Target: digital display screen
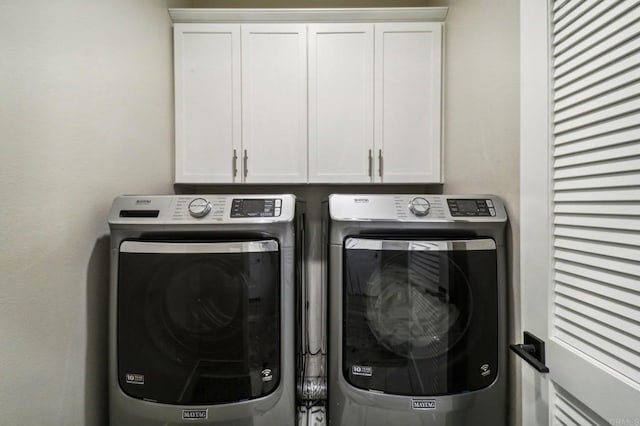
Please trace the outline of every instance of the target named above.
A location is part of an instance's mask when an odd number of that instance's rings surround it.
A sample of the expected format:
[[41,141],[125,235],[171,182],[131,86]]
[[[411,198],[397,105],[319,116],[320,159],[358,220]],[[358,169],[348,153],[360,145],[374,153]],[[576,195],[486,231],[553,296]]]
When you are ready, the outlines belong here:
[[231,215],[232,218],[240,218],[271,217],[280,216],[281,208],[281,200],[269,199],[234,199],[232,204]]
[[495,210],[487,205],[487,200],[481,199],[448,199],[447,202],[452,216],[457,217],[464,216],[468,217],[493,216],[495,215]]
[[476,201],[477,200],[457,200],[457,204],[458,210],[462,213],[476,212],[478,211],[478,207]]
[[260,199],[244,199],[242,205],[244,213],[259,213],[263,212],[265,205],[264,200]]

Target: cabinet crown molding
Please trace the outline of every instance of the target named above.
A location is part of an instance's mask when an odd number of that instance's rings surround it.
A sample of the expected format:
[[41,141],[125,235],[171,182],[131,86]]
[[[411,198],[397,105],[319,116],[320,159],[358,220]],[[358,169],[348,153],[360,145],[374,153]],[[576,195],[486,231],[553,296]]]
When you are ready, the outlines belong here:
[[286,8],[270,9],[220,8],[172,8],[168,10],[173,23],[249,23],[272,22],[320,23],[327,22],[335,23],[344,22],[443,22],[448,12],[448,7],[398,7],[394,8]]

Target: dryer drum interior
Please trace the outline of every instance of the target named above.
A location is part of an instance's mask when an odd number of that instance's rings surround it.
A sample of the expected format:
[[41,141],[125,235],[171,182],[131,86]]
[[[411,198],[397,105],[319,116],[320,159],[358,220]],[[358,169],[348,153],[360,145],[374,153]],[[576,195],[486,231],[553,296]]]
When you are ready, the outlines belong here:
[[476,373],[481,365],[497,366],[497,343],[498,335],[497,312],[496,263],[495,245],[492,240],[484,240],[487,244],[413,240],[407,241],[348,238],[345,242],[344,258],[343,315],[344,321],[343,344],[343,373],[346,380],[357,388],[401,395],[444,395],[481,389],[491,384],[497,375],[497,368],[489,368],[486,375]]
[[276,240],[239,243],[218,242],[196,243],[126,241],[121,246],[119,264],[118,323],[128,325],[118,329],[118,373],[120,385],[127,394],[137,398],[170,404],[213,404],[239,401],[261,397],[275,390],[279,382],[280,350],[280,257]]
[[[406,253],[392,251],[386,260],[382,258],[380,268],[375,270],[365,284],[365,316],[372,332],[378,341],[390,351],[401,356],[418,359],[435,357],[451,349],[467,331],[472,312],[471,294],[468,281],[458,266],[449,258],[443,258],[435,253],[418,253],[410,256]],[[460,274],[457,285],[450,285],[450,277],[451,269]],[[377,252],[373,257],[380,257]]]

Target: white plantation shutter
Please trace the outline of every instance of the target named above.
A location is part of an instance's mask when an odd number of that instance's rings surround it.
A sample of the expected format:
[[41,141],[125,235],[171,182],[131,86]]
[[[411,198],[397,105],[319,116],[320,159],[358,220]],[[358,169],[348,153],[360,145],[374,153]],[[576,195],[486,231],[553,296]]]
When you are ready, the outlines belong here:
[[[600,417],[591,410],[586,407],[561,388],[553,388],[551,420],[551,425],[562,425],[597,426],[610,423]],[[613,421],[616,419],[610,419]]]
[[[612,1],[564,0],[553,2],[551,21],[552,34],[553,136],[552,188],[554,262],[549,334],[551,338],[548,357],[552,371],[560,370],[554,380],[611,423],[618,419],[640,422],[640,274],[640,0]],[[552,418],[558,420],[577,409],[564,398],[556,398]],[[589,389],[581,389],[571,374],[594,380]],[[606,405],[596,400],[598,394],[616,393]]]

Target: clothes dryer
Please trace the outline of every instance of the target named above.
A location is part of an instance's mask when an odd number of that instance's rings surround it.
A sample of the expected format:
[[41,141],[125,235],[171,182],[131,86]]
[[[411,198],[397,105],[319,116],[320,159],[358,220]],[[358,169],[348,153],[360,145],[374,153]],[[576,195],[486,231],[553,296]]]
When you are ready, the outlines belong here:
[[109,219],[111,234],[111,268],[109,367],[110,424],[114,426],[205,425],[264,426],[295,424],[294,288],[302,279],[299,266],[303,226],[303,205],[292,195],[277,195],[127,196],[115,198]]
[[482,425],[503,426],[507,425],[507,289],[505,239],[506,212],[499,198],[491,195],[457,196],[435,195],[344,195],[330,195],[327,207],[329,271],[329,423],[333,426],[423,426]]

